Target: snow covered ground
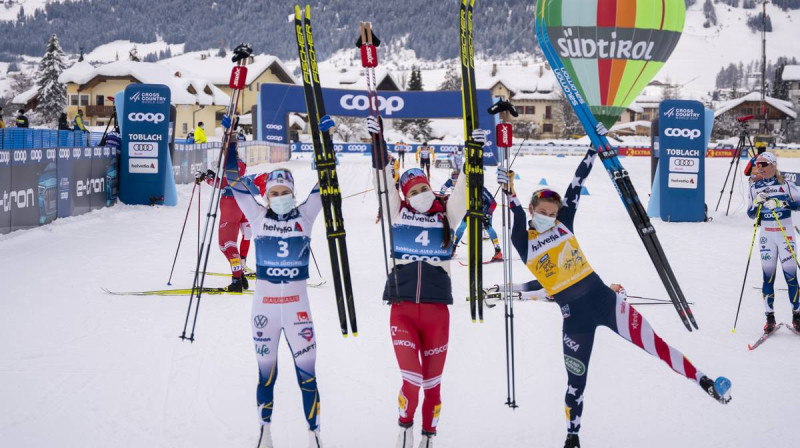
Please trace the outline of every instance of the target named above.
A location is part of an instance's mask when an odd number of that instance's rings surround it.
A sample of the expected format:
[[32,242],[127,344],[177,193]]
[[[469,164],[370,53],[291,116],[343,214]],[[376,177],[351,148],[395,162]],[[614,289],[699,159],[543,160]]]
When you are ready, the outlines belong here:
[[[257,374],[249,326],[250,297],[203,297],[195,344],[179,341],[188,299],[172,297],[127,297],[105,295],[100,287],[121,291],[164,288],[192,186],[179,186],[180,205],[171,209],[123,205],[0,237],[0,270],[3,279],[0,312],[0,447],[251,447],[259,436],[254,392]],[[707,375],[728,375],[733,381],[733,402],[723,407],[658,361],[605,329],[598,330],[581,433],[585,447],[755,447],[790,439],[795,431],[800,339],[783,329],[755,352],[746,349],[760,334],[763,318],[760,293],[750,287],[759,284],[758,255],[752,262],[737,333],[730,334],[753,226],[744,214],[745,183],[736,185],[731,217],[717,212],[712,223],[654,223],[677,276],[693,306],[701,331],[688,333],[670,305],[639,308],[665,340],[684,351]],[[466,301],[466,268],[453,266],[456,303],[451,308],[451,338],[442,389],[443,405],[436,447],[501,447],[562,446],[565,430],[563,403],[566,376],[562,360],[559,309],[551,304],[521,303],[516,308],[517,411],[504,407],[506,396],[502,308],[488,309],[484,325],[471,324]],[[393,446],[396,435],[396,397],[401,382],[387,328],[389,309],[380,302],[384,278],[379,226],[375,225],[376,199],[372,192],[343,201],[360,330],[358,338],[341,338],[330,284],[309,291],[318,338],[317,371],[322,403],[322,434],[327,448]],[[599,163],[586,183],[591,194],[582,199],[575,230],[592,265],[606,282],[622,282],[632,294],[662,298],[667,297],[604,171]],[[289,349],[281,344],[273,432],[277,448],[305,447],[308,439]],[[517,159],[519,195],[528,197],[542,178],[562,192],[580,158],[529,157]],[[344,196],[371,188],[371,173],[366,156],[344,156],[339,172]],[[177,287],[190,287],[196,222],[192,212],[173,283]],[[708,159],[707,201],[713,209],[730,160]],[[624,162],[645,202],[649,188],[649,159],[627,157]],[[293,169],[302,195],[310,189],[316,178],[306,159],[283,164]],[[330,274],[322,220],[316,223],[313,247],[325,278]],[[485,266],[485,284],[501,281],[501,265]],[[225,271],[228,263],[214,247],[210,262],[212,271]],[[784,296],[776,300],[779,321],[790,320],[789,303]],[[783,169],[800,171],[799,159],[780,159]],[[515,280],[531,278],[519,262],[515,264]],[[434,185],[445,181],[447,170],[434,170]],[[209,278],[208,285],[223,286],[225,278]],[[253,173],[272,168],[258,165]]]

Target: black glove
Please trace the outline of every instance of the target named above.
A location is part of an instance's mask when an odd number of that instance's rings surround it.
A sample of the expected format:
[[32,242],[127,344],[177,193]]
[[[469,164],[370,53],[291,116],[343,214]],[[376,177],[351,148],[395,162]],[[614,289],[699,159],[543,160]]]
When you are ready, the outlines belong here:
[[212,170],[210,169],[206,171],[205,177],[208,179],[213,180],[211,181],[216,180],[216,173]]

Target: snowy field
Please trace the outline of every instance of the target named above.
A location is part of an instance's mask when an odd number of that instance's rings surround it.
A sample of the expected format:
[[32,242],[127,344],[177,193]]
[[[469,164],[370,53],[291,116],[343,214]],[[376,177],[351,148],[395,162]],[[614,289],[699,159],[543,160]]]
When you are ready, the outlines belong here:
[[[257,372],[249,325],[251,297],[203,297],[195,344],[179,340],[188,300],[180,297],[127,297],[105,295],[100,287],[121,291],[165,288],[192,185],[179,186],[179,207],[119,206],[0,237],[0,270],[3,279],[0,314],[0,447],[254,447],[258,437],[255,391]],[[701,327],[699,332],[687,333],[671,305],[640,307],[659,334],[710,376],[727,375],[733,382],[733,401],[725,408],[659,361],[605,329],[598,330],[581,431],[585,447],[758,447],[793,439],[798,397],[800,339],[783,329],[753,353],[746,349],[761,333],[764,318],[759,292],[751,288],[761,283],[757,252],[751,267],[737,333],[731,332],[753,226],[744,213],[745,183],[736,185],[731,217],[718,212],[711,223],[682,224],[655,222],[662,242]],[[466,301],[466,268],[453,266],[456,302],[451,308],[451,337],[442,388],[443,404],[436,447],[561,447],[565,436],[564,395],[566,379],[561,350],[561,316],[556,305],[536,303],[516,304],[518,410],[507,409],[502,308],[488,309],[484,325],[471,324]],[[380,301],[384,280],[380,230],[374,223],[377,204],[372,192],[343,201],[360,330],[358,338],[340,336],[331,284],[309,290],[318,340],[317,372],[322,404],[322,435],[326,448],[393,447],[397,431],[396,399],[401,381],[389,336],[389,308]],[[591,264],[606,282],[622,282],[632,294],[666,299],[666,294],[602,166],[598,163],[586,184],[591,194],[582,200],[575,231]],[[272,437],[279,448],[306,447],[307,431],[289,349],[281,343]],[[527,198],[542,178],[563,192],[580,158],[523,157],[516,161],[518,193]],[[366,156],[345,156],[339,170],[344,196],[371,188],[371,171]],[[191,286],[196,219],[193,210],[173,283],[177,287]],[[707,201],[713,211],[730,159],[707,159]],[[649,158],[624,158],[644,202],[649,191]],[[315,178],[306,159],[283,164],[293,169],[301,196],[310,190]],[[322,218],[316,222],[313,247],[325,278],[330,274]],[[225,272],[228,264],[213,244],[209,270]],[[789,303],[783,295],[776,300],[778,321],[790,321]],[[485,266],[485,284],[502,281],[501,265]],[[782,169],[800,171],[800,159],[780,159]],[[517,258],[515,281],[532,278]],[[446,179],[447,170],[433,170],[435,187]],[[227,279],[211,277],[206,285],[223,286]],[[494,189],[494,168],[486,181]],[[271,166],[257,166],[251,172],[267,171]]]

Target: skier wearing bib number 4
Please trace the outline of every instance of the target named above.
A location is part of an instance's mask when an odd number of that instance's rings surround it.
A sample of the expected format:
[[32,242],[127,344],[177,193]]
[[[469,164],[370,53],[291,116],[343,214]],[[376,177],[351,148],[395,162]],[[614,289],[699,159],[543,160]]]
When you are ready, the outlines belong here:
[[763,279],[762,291],[766,316],[765,333],[772,333],[776,327],[774,308],[774,285],[777,265],[780,264],[788,287],[789,297],[793,312],[792,326],[795,330],[800,331],[800,300],[798,291],[795,234],[791,216],[792,211],[800,210],[800,192],[797,186],[785,180],[777,169],[777,158],[773,153],[765,152],[758,156],[755,163],[757,180],[750,185],[750,199],[752,204],[747,211],[749,218],[758,218],[760,223],[759,238]]
[[237,167],[236,145],[232,143],[228,151],[225,173],[234,197],[252,227],[256,258],[256,277],[251,320],[251,326],[259,370],[259,378],[256,397],[261,421],[261,431],[258,448],[273,448],[270,428],[273,409],[273,391],[277,375],[277,351],[282,331],[293,355],[298,383],[302,393],[304,412],[309,428],[309,447],[322,448],[319,426],[320,402],[315,373],[316,339],[307,293],[306,282],[309,270],[310,238],[314,222],[322,207],[318,185],[314,187],[305,202],[295,206],[295,190],[293,176],[288,169],[276,169],[266,175],[263,199],[266,209],[253,196],[261,193],[249,189]]
[[[420,387],[424,393],[422,408],[422,438],[419,448],[432,448],[441,409],[440,385],[448,349],[449,331],[449,305],[453,303],[450,270],[453,234],[452,230],[466,213],[466,183],[463,178],[457,182],[453,191],[447,198],[435,195],[425,174],[420,168],[412,168],[403,173],[399,181],[400,192],[392,185],[388,186],[389,200],[394,246],[395,267],[386,282],[383,297],[384,301],[391,304],[390,321],[391,336],[402,379],[402,385],[398,398],[400,432],[397,441],[397,448],[412,448],[414,415],[418,404]],[[379,124],[373,117],[367,117],[367,128],[373,134],[380,134]],[[388,178],[391,173],[391,165],[379,166],[379,157],[373,157],[373,168],[385,170]],[[484,132],[478,129],[473,138],[477,141],[485,141]],[[377,182],[382,182],[382,176],[375,176]],[[382,160],[389,160],[384,151]]]
[[721,376],[715,382],[701,372],[680,352],[663,341],[639,312],[605,284],[590,266],[573,233],[574,219],[580,197],[581,188],[592,167],[597,152],[591,149],[579,166],[563,201],[558,193],[545,189],[534,192],[528,207],[532,219],[528,222],[525,211],[513,189],[513,173],[498,169],[497,180],[509,198],[509,205],[513,213],[512,243],[523,261],[538,280],[538,284],[529,286],[536,288],[542,286],[561,308],[563,319],[562,335],[564,359],[568,377],[568,385],[565,397],[567,424],[566,448],[580,448],[578,433],[580,429],[589,364],[597,327],[604,326],[666,363],[676,372],[695,382],[712,397],[724,404],[730,401],[730,381]]

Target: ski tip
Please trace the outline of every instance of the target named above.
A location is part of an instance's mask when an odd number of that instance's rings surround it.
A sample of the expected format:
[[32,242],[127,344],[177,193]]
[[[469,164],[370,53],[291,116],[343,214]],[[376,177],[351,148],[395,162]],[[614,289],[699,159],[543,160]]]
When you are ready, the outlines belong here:
[[343,333],[343,337],[346,338],[350,335],[347,333]]
[[480,324],[483,324],[484,322],[483,318],[482,320],[481,318],[479,321]]
[[472,323],[474,324],[478,322],[477,321],[476,319],[472,319]]
[[353,332],[353,337],[357,337],[358,335],[358,333],[357,332]]

